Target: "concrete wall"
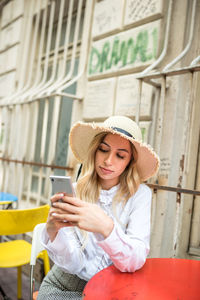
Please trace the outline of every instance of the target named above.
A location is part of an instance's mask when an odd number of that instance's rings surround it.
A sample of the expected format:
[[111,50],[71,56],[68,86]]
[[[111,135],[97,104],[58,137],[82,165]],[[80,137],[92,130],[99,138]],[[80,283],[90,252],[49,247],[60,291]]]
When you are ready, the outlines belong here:
[[[144,141],[151,144],[160,155],[161,167],[158,175],[149,182],[162,185],[200,190],[198,157],[200,124],[199,117],[199,72],[195,70],[183,72],[200,52],[199,34],[200,30],[200,1],[196,0],[196,16],[192,19],[192,8],[195,1],[183,0],[170,1],[158,0],[123,1],[115,0],[85,1],[93,7],[89,11],[82,42],[83,46],[79,56],[80,66],[86,62],[86,68],[77,81],[76,93],[82,101],[74,101],[71,121],[72,125],[77,120],[102,122],[107,116],[120,114],[126,115],[139,121],[142,131]],[[198,198],[194,201],[193,196],[158,190],[153,192],[151,249],[150,256],[155,257],[191,257],[196,253],[199,257],[199,225],[199,212]],[[26,1],[13,0],[4,5],[1,14],[0,47],[0,102],[16,90],[27,75],[22,68],[20,58],[25,42],[24,27],[28,19]],[[162,73],[163,69],[181,53],[187,44],[190,37],[191,20],[195,20],[193,40],[185,56],[175,64],[168,69],[179,69],[179,73]],[[142,72],[151,65],[155,63],[162,52],[166,42],[166,51],[163,57],[152,71],[146,72],[160,74],[150,82],[145,74],[141,77]],[[71,175],[75,176],[78,166],[76,161],[69,151],[68,160],[68,166],[75,168]],[[170,4],[172,4],[168,41],[166,34],[168,15]],[[2,117],[5,111],[5,107],[1,112],[1,136],[9,124],[2,122]],[[25,116],[26,108],[14,110]],[[1,185],[5,184],[8,180],[5,176],[1,178]],[[8,156],[11,158],[18,152],[10,151]],[[3,141],[0,145],[0,151],[3,151]],[[14,130],[11,137],[16,138]],[[17,169],[12,164],[12,170]]]
[[[112,114],[122,114],[135,118],[137,113],[138,87],[139,83],[137,79],[138,73],[156,60],[161,52],[164,42],[169,1],[150,1],[154,12],[145,9],[145,1],[139,1],[136,8],[136,1],[127,1],[126,5],[115,11],[116,3],[112,6],[109,1],[100,1],[95,4],[92,32],[92,39],[89,53],[86,86],[86,92],[83,105],[83,112],[79,117],[85,120],[95,119],[100,121]],[[198,81],[199,73],[189,73],[173,76],[161,77],[155,81],[162,87],[157,89],[143,82],[140,115],[140,124],[144,129],[144,139],[152,144],[160,155],[161,167],[157,178],[151,180],[161,185],[200,190],[200,186],[195,182],[197,167],[197,158],[199,138],[199,122],[198,118],[199,106],[198,92],[199,86]],[[193,204],[193,196],[158,190],[153,196],[152,219],[151,257],[191,257],[192,253],[189,254],[191,224],[194,211]],[[182,52],[190,39],[191,18],[193,1],[173,1],[168,44],[166,54],[156,70],[161,70]],[[199,1],[197,1],[193,42],[186,55],[170,69],[183,68],[190,65],[192,61],[199,53]],[[145,44],[145,38],[144,31],[148,37]],[[194,235],[199,236],[197,228]],[[157,36],[154,40],[154,34],[156,30]],[[140,14],[133,13],[138,9]],[[123,6],[120,0],[117,4]],[[196,248],[198,244],[194,237]],[[199,219],[199,213],[195,219]]]

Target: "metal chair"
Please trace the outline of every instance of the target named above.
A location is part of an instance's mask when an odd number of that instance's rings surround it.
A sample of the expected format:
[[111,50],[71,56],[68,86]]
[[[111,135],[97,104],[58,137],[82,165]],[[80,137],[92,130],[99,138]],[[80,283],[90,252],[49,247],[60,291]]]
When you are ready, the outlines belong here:
[[[33,231],[34,227],[39,223],[46,222],[49,210],[49,205],[45,205],[36,208],[19,210],[0,210],[0,236],[4,236],[21,234]],[[21,299],[22,295],[22,278],[21,274],[23,265],[30,263],[31,251],[31,244],[23,239],[17,239],[15,240],[11,240],[0,243],[0,268],[4,268],[17,267],[17,274],[18,272],[17,281],[17,299]],[[1,291],[4,295],[2,288]]]
[[34,275],[34,266],[36,265],[36,261],[38,257],[43,258],[44,262],[44,271],[45,275],[47,274],[50,269],[50,265],[48,255],[46,250],[44,250],[44,248],[41,243],[41,234],[46,224],[47,223],[42,223],[36,225],[33,232],[32,243],[31,255],[30,262],[31,269],[30,272],[30,299],[32,300],[36,299],[37,295],[38,292],[36,290],[34,293],[34,286],[35,282]]
[[15,207],[17,207],[18,203],[18,197],[12,194],[3,192],[0,192],[0,209],[1,207],[4,208],[8,209],[13,207],[12,206],[15,202]]

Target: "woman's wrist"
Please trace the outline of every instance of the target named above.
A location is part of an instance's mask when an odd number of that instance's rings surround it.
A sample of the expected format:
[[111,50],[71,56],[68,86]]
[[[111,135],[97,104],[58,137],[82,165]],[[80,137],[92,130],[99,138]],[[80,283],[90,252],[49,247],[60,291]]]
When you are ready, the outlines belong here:
[[102,235],[105,237],[103,238],[107,238],[111,233],[114,227],[114,223],[112,218],[108,217],[107,222],[106,221],[104,228],[103,226]]
[[58,231],[51,228],[51,226],[46,226],[46,230],[48,235],[51,242],[53,242],[56,237],[56,236],[58,232]]

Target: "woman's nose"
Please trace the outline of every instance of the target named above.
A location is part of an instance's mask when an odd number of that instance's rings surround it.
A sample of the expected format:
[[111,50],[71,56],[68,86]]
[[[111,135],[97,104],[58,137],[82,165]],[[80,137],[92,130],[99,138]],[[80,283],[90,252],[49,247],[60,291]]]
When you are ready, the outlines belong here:
[[105,159],[105,161],[104,161],[106,165],[112,165],[113,159],[113,154],[111,153],[109,153]]

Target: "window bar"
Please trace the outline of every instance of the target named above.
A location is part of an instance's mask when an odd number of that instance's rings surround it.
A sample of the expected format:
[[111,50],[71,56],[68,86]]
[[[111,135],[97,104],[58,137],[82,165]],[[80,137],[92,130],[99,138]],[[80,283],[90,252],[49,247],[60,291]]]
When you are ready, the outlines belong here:
[[31,95],[29,97],[29,103],[33,96],[37,91],[41,89],[45,83],[47,79],[49,63],[50,59],[50,50],[52,38],[53,25],[55,10],[55,1],[52,1],[50,7],[50,13],[49,22],[47,26],[48,30],[47,35],[47,40],[45,54],[44,65],[42,78],[40,81],[39,85],[33,90]]
[[7,151],[7,148],[9,144],[8,140],[10,129],[10,123],[11,115],[10,108],[7,106],[3,106],[1,109],[2,120],[4,125],[4,130],[2,138],[2,155],[5,155]]
[[191,73],[199,72],[200,70],[200,65],[192,65],[194,66],[189,65],[191,66],[179,68],[171,70],[166,71],[165,73],[163,72],[157,72],[148,74],[143,76],[142,79],[146,82],[154,86],[154,82],[153,84],[151,80],[150,82],[150,79],[154,79],[161,78],[163,76],[169,77],[170,76],[176,76],[184,74]]
[[[26,127],[24,125],[26,121],[26,116],[24,113],[24,106],[20,105],[16,105],[18,106],[15,106],[15,126],[16,126],[14,131],[15,135],[15,139],[12,139],[12,155],[14,158],[23,159],[22,155],[23,155],[22,149],[24,144],[28,143],[27,142],[25,138],[24,131]],[[19,193],[19,188],[21,185],[20,181],[23,180],[23,166],[18,164],[13,164],[13,169],[14,171],[12,176],[14,176],[15,180],[13,181],[14,185],[14,188],[13,193],[17,195],[19,200],[20,198],[21,200]]]
[[51,88],[58,84],[65,77],[66,67],[68,53],[69,43],[70,34],[71,30],[71,26],[72,20],[73,10],[74,0],[71,0],[69,3],[69,8],[67,18],[65,33],[64,50],[62,62],[62,68],[60,76],[57,79],[50,88]]
[[43,93],[43,92],[47,87],[53,83],[56,78],[56,73],[58,65],[59,59],[58,52],[59,54],[59,45],[61,37],[62,24],[64,11],[64,4],[65,0],[61,0],[61,4],[60,6],[58,23],[57,25],[56,38],[54,52],[53,62],[51,75],[49,80],[43,85],[39,91],[37,91],[37,97],[40,98],[40,97]]
[[33,39],[30,44],[30,57],[29,64],[28,75],[25,87],[24,86],[23,92],[20,96],[20,102],[24,101],[23,100],[24,94],[26,97],[26,92],[31,88],[33,75],[34,75],[34,66],[35,58],[37,54],[37,43],[39,27],[40,18],[41,14],[40,5],[40,1],[38,0],[36,8],[37,10],[35,22],[35,25],[33,21]]
[[136,77],[139,81],[139,90],[137,102],[137,106],[136,117],[135,119],[138,124],[139,124],[140,112],[141,103],[142,89],[142,80],[144,75],[147,74],[156,67],[160,64],[166,55],[168,47],[169,35],[171,18],[172,10],[172,5],[173,1],[171,0],[169,2],[167,20],[165,31],[165,38],[164,42],[163,49],[160,55],[157,59],[156,61],[155,61],[148,67],[144,70],[138,75]]
[[[190,100],[189,104],[190,108],[192,108],[193,102],[193,90],[194,92],[193,83],[193,72],[190,72],[191,68],[180,68],[176,70],[170,71],[169,69],[175,64],[183,58],[188,52],[191,46],[193,38],[194,30],[195,14],[196,0],[193,3],[192,10],[192,14],[190,26],[190,32],[187,45],[185,47],[183,51],[171,62],[163,69],[163,71],[158,73],[160,76],[162,80],[162,84],[163,84],[161,92],[162,93],[161,100],[161,106],[163,102],[163,106],[164,97],[163,94],[164,94],[166,86],[164,88],[164,84],[163,80],[165,80],[167,74],[168,76],[184,74],[189,72],[190,76],[191,88]],[[180,202],[177,197],[181,194],[177,193],[176,210],[176,220],[175,224],[173,244],[176,245],[178,236],[178,225],[180,221]],[[189,130],[189,126],[191,126],[191,124],[190,120],[187,120],[188,132],[184,139],[186,141],[182,143],[187,147],[183,150],[183,153],[189,153],[189,149],[191,134],[191,130]],[[186,158],[185,164],[185,169],[180,171],[180,178],[182,178],[183,173],[186,169],[186,173],[187,171],[188,160],[189,154]],[[161,141],[161,137],[159,133],[159,140],[158,142],[159,150],[160,152]],[[163,121],[159,119],[160,122],[163,123]],[[163,116],[163,113],[161,113],[160,116]],[[188,110],[190,111],[189,107]],[[196,59],[195,62],[196,64]],[[197,67],[196,70],[197,72]],[[161,128],[162,130],[162,125]]]
[[[84,16],[83,31],[84,35],[82,35],[82,39],[80,52],[81,54],[79,64],[78,74],[71,80],[68,82],[62,84],[56,91],[57,94],[62,93],[68,87],[79,80],[82,76],[83,75],[86,68],[86,62],[88,54],[88,50],[90,35],[92,18],[93,14],[92,14],[94,6],[94,1],[86,1]],[[81,99],[83,98],[79,93],[76,99]]]
[[56,99],[55,97],[54,106],[52,119],[51,126],[51,131],[50,144],[53,145],[54,145],[54,147],[50,147],[48,155],[48,163],[53,162],[55,158],[56,148],[57,134],[58,130],[59,118],[60,107],[61,101],[61,97],[57,97]]
[[[2,111],[2,118],[4,125],[4,132],[2,138],[3,139],[2,142],[3,143],[2,148],[2,155],[7,155],[8,151],[9,139],[8,141],[9,137],[11,124],[10,119],[11,121],[11,112],[9,108],[10,107],[3,107],[1,111]],[[1,172],[5,174],[4,179],[2,176],[1,183],[1,188],[3,188],[6,192],[7,190],[5,186],[6,179],[8,175],[9,171],[8,170],[9,164],[5,162],[2,162],[3,172]]]
[[139,125],[140,111],[141,107],[142,91],[143,80],[142,79],[138,79],[138,97],[137,102],[136,115],[135,120],[138,125]]
[[192,44],[192,42],[194,34],[194,26],[195,20],[196,4],[196,0],[193,0],[192,13],[190,27],[190,32],[188,42],[185,48],[184,49],[177,57],[164,67],[163,72],[167,71],[168,70],[179,61],[187,54]]
[[155,139],[156,125],[156,121],[158,118],[158,105],[160,97],[161,90],[160,88],[158,89],[159,88],[155,89],[154,102],[152,114],[152,116],[155,116],[152,119],[151,129],[150,131],[149,144],[151,145],[155,145]]
[[40,167],[49,168],[53,170],[54,169],[58,169],[68,171],[73,171],[73,168],[72,168],[65,166],[61,166],[53,164],[49,165],[51,164],[39,163],[33,161],[29,161],[23,160],[22,161],[8,158],[4,157],[0,157],[0,161],[12,163],[25,165],[30,166],[35,166]]
[[[11,122],[9,130],[10,134],[9,136],[9,140],[7,152],[8,157],[11,156],[12,151],[14,143],[14,142],[16,139],[15,135],[15,131],[14,128],[16,128],[16,112],[15,114],[16,107],[14,107],[12,112],[11,115]],[[12,173],[13,175],[13,170],[14,164],[10,163],[12,164],[7,164],[7,165],[4,170],[6,174],[6,178],[4,187],[6,191],[9,190],[9,183],[11,178],[10,177]]]
[[[53,104],[54,105],[50,132],[51,132],[50,141],[50,145],[52,145],[53,146],[49,148],[47,162],[49,164],[53,164],[53,162],[55,162],[56,151],[57,143],[57,135],[58,135],[60,110],[61,102],[62,98],[58,96],[54,98],[56,99],[55,100]],[[45,183],[45,190],[48,190],[48,199],[50,196],[51,189],[49,188],[50,184],[50,180],[47,179]],[[46,178],[49,178],[51,171],[52,173],[51,169],[47,169]]]
[[[40,161],[43,162],[44,162],[45,154],[45,150],[47,134],[48,119],[49,109],[49,99],[46,99],[45,102],[44,110],[43,123],[42,133],[41,142],[41,146]],[[38,193],[37,202],[37,207],[40,203],[39,202],[40,198],[39,200],[40,195],[42,195],[42,190],[43,172],[43,167],[40,167],[38,179],[39,180],[38,184],[38,188],[37,195]]]
[[194,59],[191,63],[190,66],[194,66],[198,63],[200,62],[200,55]]
[[13,106],[10,110],[10,120],[9,135],[8,147],[7,152],[9,157],[10,156],[12,155],[12,144],[14,138],[15,140],[15,130],[16,126],[15,122],[16,122],[15,118],[15,114],[16,106]]
[[[23,161],[26,154],[27,148],[28,143],[29,145],[29,138],[30,122],[30,106],[26,104],[25,103],[22,107],[23,111],[22,112],[22,116],[24,116],[23,124],[27,124],[24,129],[23,135],[20,135],[22,141],[21,142],[21,150],[20,148],[21,155],[20,155],[16,157],[21,157],[21,161],[22,159]],[[19,166],[19,170],[20,174],[19,179],[18,191],[17,193],[18,199],[22,199],[24,183],[24,177],[26,173],[26,166],[23,164],[18,164]]]
[[165,102],[166,88],[166,77],[162,77],[161,80],[161,88],[160,101],[158,110],[158,114],[157,125],[158,131],[156,135],[156,148],[158,155],[160,155],[162,138],[163,125],[164,115],[164,106]]
[[[49,57],[50,50],[49,48],[49,53],[46,54],[44,64],[45,64],[43,73],[43,77],[38,86],[33,90],[34,92],[30,97],[28,101],[28,102],[36,101],[37,100],[43,98],[55,96],[63,96],[81,100],[83,96],[80,96],[68,93],[63,93],[62,91],[66,88],[71,85],[79,79],[83,74],[85,70],[86,66],[87,50],[84,56],[84,59],[81,59],[82,64],[79,64],[79,70],[77,76],[76,76],[72,79],[60,87],[58,91],[49,95],[38,95],[39,92],[42,92],[48,82],[46,82],[47,76],[48,67],[50,58]],[[86,41],[85,45],[81,44],[81,50],[85,50],[88,46],[88,40],[89,28],[88,24],[90,24],[91,20],[91,9],[93,5],[93,1],[87,1],[86,4],[86,10],[85,15],[87,15],[87,11],[89,13],[90,17],[89,19],[85,17],[84,22],[84,29],[86,24],[87,31],[88,31],[86,35],[84,35]],[[47,42],[48,43],[50,49],[50,44],[52,36],[52,28],[49,27],[49,38]],[[52,6],[51,13],[51,17],[52,15],[53,10],[55,10],[55,6],[55,2],[51,2]],[[12,105],[17,105],[15,104],[19,103],[19,100],[20,99],[15,97],[15,102],[12,103]],[[18,93],[23,96],[24,88]],[[21,100],[20,104],[26,103],[27,101],[28,100]],[[7,105],[9,105],[9,103],[3,104],[1,102],[0,106]]]
[[21,105],[15,105],[17,106],[13,107],[13,111],[15,115],[14,127],[12,130],[13,136],[11,140],[12,148],[11,152],[14,158],[15,157],[19,157],[20,160],[22,152],[21,149],[23,143],[27,141],[24,140],[24,135],[23,133],[25,126],[24,127],[25,121],[25,116],[23,113],[23,106]]
[[[166,79],[165,72],[169,70],[172,66],[182,59],[188,52],[191,46],[192,40],[193,38],[194,28],[195,12],[196,0],[194,0],[193,3],[192,12],[192,16],[190,26],[190,30],[189,39],[187,44],[183,51],[172,61],[162,70],[163,75],[161,78],[161,95],[159,111],[158,123],[157,146],[157,151],[159,155],[161,152],[162,133],[163,129],[164,109],[165,100],[166,86]],[[178,192],[177,194],[176,209],[176,219],[174,231],[173,241],[173,245],[175,246],[177,242],[178,234],[178,228],[180,221],[180,200],[177,198],[181,196]],[[190,139],[190,131],[188,131],[188,133],[184,138],[185,142],[182,143],[185,145],[187,145],[186,141]],[[191,77],[190,83],[191,81],[191,91],[193,91],[193,75],[191,72],[190,79]],[[180,178],[183,178],[183,174],[184,170],[180,170],[179,173]],[[187,149],[185,149],[181,151],[188,153]],[[161,205],[162,206],[158,208],[165,209],[165,207]],[[188,119],[187,122],[187,127],[189,123],[190,123]],[[190,102],[190,107],[192,104],[190,100]],[[179,183],[182,185],[182,182]],[[186,161],[185,166],[187,163]]]
[[47,92],[50,93],[56,89],[60,86],[61,86],[65,83],[69,81],[72,77],[74,69],[75,63],[75,58],[77,50],[78,36],[80,28],[80,24],[82,9],[82,0],[79,0],[78,5],[78,9],[76,19],[75,31],[74,33],[73,48],[72,55],[70,65],[70,69],[67,75],[62,81],[55,85],[51,86]]
[[[29,46],[31,38],[32,19],[33,18],[28,18],[28,20],[26,26],[26,31],[24,35],[25,36],[24,43],[22,58],[22,63],[19,75],[19,82],[18,87],[15,93],[2,99],[2,104],[7,105],[11,102],[12,99],[16,99],[16,97],[22,93],[24,87],[25,81],[27,64],[28,64],[27,61],[29,58]],[[32,12],[35,6],[35,1],[32,0],[30,5],[29,6],[28,15],[31,16],[32,14]],[[24,15],[24,27],[25,25],[25,19],[26,19]]]
[[[39,110],[39,101],[37,101],[32,104],[29,104],[29,108],[31,112],[32,116],[32,120],[30,136],[32,137],[32,143],[28,153],[27,151],[27,156],[28,156],[30,161],[34,161],[35,148],[37,135],[37,129]],[[30,203],[31,191],[32,178],[33,168],[35,166],[29,165],[28,168],[27,173],[27,177],[26,177],[28,181],[27,186],[27,198],[26,196],[27,203]],[[31,107],[32,106],[34,107]]]
[[171,20],[172,8],[173,0],[170,0],[168,8],[167,22],[165,32],[165,37],[163,49],[160,55],[157,60],[148,67],[143,71],[139,74],[138,78],[144,78],[142,77],[148,73],[160,64],[166,55],[168,47],[169,40],[170,26]]
[[[22,99],[25,99],[27,97],[31,94],[32,90],[34,90],[39,83],[40,83],[41,77],[41,68],[43,51],[45,38],[45,33],[47,18],[48,5],[46,5],[46,6],[41,13],[42,17],[41,34],[39,40],[39,46],[37,62],[36,66],[35,79],[33,83],[31,88],[26,92],[23,95]],[[20,100],[22,101],[24,100]]]
[[[34,101],[38,99],[55,96],[61,96],[68,97],[81,100],[83,98],[80,96],[67,93],[63,93],[62,90],[63,90],[74,83],[75,82],[82,76],[85,69],[85,64],[86,58],[87,56],[85,55],[83,59],[83,63],[79,64],[81,66],[81,70],[80,70],[78,75],[73,78],[70,82],[68,82],[63,86],[56,92],[48,95],[34,95],[37,97],[31,100]],[[85,15],[91,15],[91,11],[93,4],[91,1],[87,1],[86,10]],[[89,18],[85,18],[84,21],[84,29],[85,27],[87,30],[91,20],[91,17]],[[83,42],[81,45],[81,51],[88,47],[88,41],[85,46]],[[81,10],[80,13],[81,15]]]
[[[22,97],[24,92],[25,92],[30,88],[34,70],[34,61],[36,53],[37,31],[38,32],[40,16],[40,9],[39,8],[40,2],[41,1],[37,0],[36,8],[37,12],[39,9],[39,11],[36,15],[35,26],[34,25],[33,18],[32,21],[33,35],[33,39],[31,40],[30,38],[29,43],[29,49],[30,53],[29,57],[28,66],[26,71],[28,72],[27,80],[22,90],[20,90],[18,95],[17,96],[18,99]],[[16,102],[16,96],[14,97],[13,95],[12,99],[9,99],[9,103],[7,101],[7,104],[10,104],[14,102]],[[25,73],[25,70],[24,71]]]
[[185,56],[189,50],[192,44],[192,41],[194,33],[195,15],[196,0],[193,0],[192,13],[191,21],[190,26],[190,32],[187,45],[186,46],[182,52],[172,61],[167,65],[166,65],[162,71],[151,74],[142,74],[143,72],[139,74],[138,78],[141,78],[146,79],[146,82],[153,85],[153,83],[151,79],[161,78],[163,75],[168,76],[174,76],[188,73],[189,72],[193,72],[200,71],[200,66],[195,66],[200,60],[200,56],[199,56],[192,61],[189,67],[185,67],[179,68],[173,70],[169,70],[169,68],[173,66],[175,64]]

